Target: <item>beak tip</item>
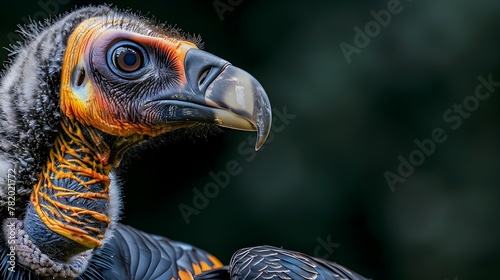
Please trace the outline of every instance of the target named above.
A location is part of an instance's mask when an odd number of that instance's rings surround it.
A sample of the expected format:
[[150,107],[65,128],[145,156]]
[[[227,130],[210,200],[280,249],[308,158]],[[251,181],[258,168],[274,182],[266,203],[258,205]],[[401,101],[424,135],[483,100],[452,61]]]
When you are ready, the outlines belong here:
[[257,131],[257,137],[255,145],[255,151],[261,149],[270,133],[272,121],[272,113],[270,101],[262,85],[255,78],[245,71],[229,64],[210,84],[205,95],[205,102],[213,104],[217,108],[215,117],[219,120],[218,125],[234,129],[249,131]]
[[270,133],[271,127],[271,120],[272,116],[270,112],[270,108],[268,107],[264,114],[266,116],[262,116],[257,119],[257,125],[256,123],[257,133],[257,137],[255,146],[255,150],[257,151],[263,146],[267,139]]
[[263,142],[262,139],[257,139],[257,141],[255,147],[255,151],[259,151],[259,149],[264,145],[265,139]]
[[263,146],[268,137],[270,133],[272,121],[272,116],[270,102],[266,93],[260,84],[255,80],[255,83],[257,83],[256,90],[258,93],[256,98],[258,111],[256,114],[257,115],[256,122],[257,138],[255,148],[256,152]]

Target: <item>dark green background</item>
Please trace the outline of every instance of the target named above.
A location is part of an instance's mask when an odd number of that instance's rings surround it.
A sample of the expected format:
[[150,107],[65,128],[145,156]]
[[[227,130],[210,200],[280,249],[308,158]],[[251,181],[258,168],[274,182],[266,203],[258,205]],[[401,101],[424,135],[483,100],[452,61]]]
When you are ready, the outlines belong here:
[[[124,173],[124,222],[146,231],[194,244],[213,253],[226,263],[237,248],[261,244],[270,244],[304,252],[312,255],[322,239],[341,245],[326,257],[373,279],[435,280],[452,279],[498,279],[500,259],[500,143],[499,88],[463,121],[457,129],[443,119],[443,113],[475,93],[479,75],[500,81],[500,2],[495,0],[469,1],[401,1],[402,10],[347,64],[339,45],[342,41],[352,45],[356,26],[362,28],[373,19],[369,11],[385,9],[389,1],[253,1],[243,1],[220,19],[211,1],[143,1],[120,1],[117,6],[139,11],[203,37],[205,49],[252,73],[264,86],[275,109],[297,115],[252,159],[237,150],[253,133],[230,131],[205,133],[199,137],[190,133],[176,133],[159,149],[136,152]],[[230,160],[238,161],[242,170],[199,214],[190,217],[190,223],[186,224],[178,208],[181,202],[192,206],[193,188],[201,189],[212,180],[208,173],[223,171]],[[387,171],[397,173],[400,155],[406,159],[417,147],[414,141],[430,138],[435,128],[442,128],[447,137],[403,183],[398,183],[392,193],[383,175]],[[0,45],[6,46],[17,24],[43,10],[37,2],[10,1],[0,9],[1,27]],[[91,1],[66,0],[67,4],[58,5],[58,11],[67,11]],[[1,59],[7,59],[7,51],[1,50]]]

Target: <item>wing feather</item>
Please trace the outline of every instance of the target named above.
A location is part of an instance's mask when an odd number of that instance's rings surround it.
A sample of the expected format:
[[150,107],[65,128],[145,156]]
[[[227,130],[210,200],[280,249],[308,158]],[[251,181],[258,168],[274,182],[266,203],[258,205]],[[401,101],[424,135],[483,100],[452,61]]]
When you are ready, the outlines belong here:
[[302,279],[306,280],[310,279],[327,280],[367,280],[367,279],[352,271],[338,264],[322,259],[314,258],[302,253],[283,249],[271,246],[259,246],[257,247],[245,248],[238,251],[233,255],[228,269],[230,275],[230,279],[246,280],[261,279]]

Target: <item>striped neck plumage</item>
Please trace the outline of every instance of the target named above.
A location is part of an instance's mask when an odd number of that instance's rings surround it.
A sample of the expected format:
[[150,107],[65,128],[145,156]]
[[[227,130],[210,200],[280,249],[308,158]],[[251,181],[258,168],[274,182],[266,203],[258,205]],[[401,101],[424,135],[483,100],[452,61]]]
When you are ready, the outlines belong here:
[[139,139],[106,139],[102,132],[63,117],[61,121],[61,130],[55,141],[55,145],[50,151],[48,159],[33,190],[24,224],[27,232],[34,244],[49,255],[60,260],[67,259],[86,250],[101,246],[112,221],[117,215],[118,207],[113,204],[117,198],[110,194],[110,180],[109,176],[112,169],[118,165],[124,151],[131,145],[136,144]]

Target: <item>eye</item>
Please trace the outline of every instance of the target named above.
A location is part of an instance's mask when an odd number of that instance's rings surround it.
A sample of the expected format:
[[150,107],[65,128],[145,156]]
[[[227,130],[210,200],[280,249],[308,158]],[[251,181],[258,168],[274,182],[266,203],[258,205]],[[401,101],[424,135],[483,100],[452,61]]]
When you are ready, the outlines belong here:
[[108,62],[109,66],[114,73],[123,78],[128,79],[135,79],[143,75],[145,72],[146,67],[148,63],[148,59],[146,51],[140,45],[130,41],[122,41],[115,44],[109,48],[108,53]]
[[127,47],[118,47],[113,53],[113,63],[119,70],[130,73],[136,71],[143,66],[143,59],[141,55],[135,48]]

